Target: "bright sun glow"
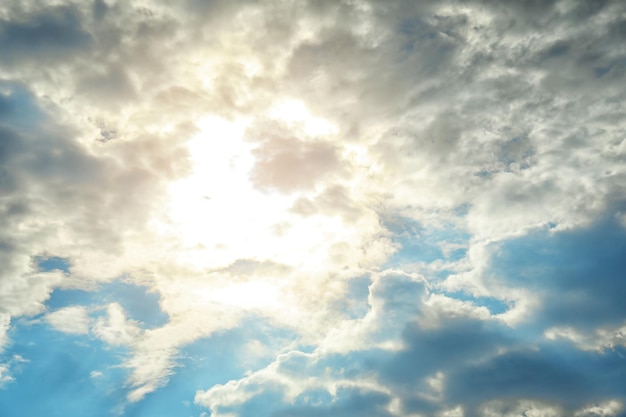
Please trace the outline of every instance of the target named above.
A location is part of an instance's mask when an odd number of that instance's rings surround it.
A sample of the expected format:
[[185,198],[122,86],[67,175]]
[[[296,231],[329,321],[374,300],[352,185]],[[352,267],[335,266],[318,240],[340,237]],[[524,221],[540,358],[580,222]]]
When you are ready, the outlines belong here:
[[171,185],[171,208],[170,216],[176,227],[175,231],[188,249],[186,261],[198,266],[208,267],[229,264],[241,257],[251,258],[255,256],[269,257],[273,255],[272,248],[266,244],[271,238],[273,225],[281,222],[281,215],[288,207],[290,200],[277,195],[268,196],[254,189],[248,177],[254,162],[249,144],[242,140],[246,125],[245,121],[232,121],[211,117],[198,124],[202,131],[189,144],[193,167],[193,175]]
[[280,120],[290,125],[300,124],[307,135],[312,136],[316,136],[331,135],[337,133],[337,127],[326,120],[312,115],[303,102],[299,100],[289,99],[276,102],[270,109],[268,113],[270,117]]
[[214,289],[214,288],[202,290],[199,295],[202,302],[212,302],[244,309],[270,308],[275,308],[279,306],[278,291],[276,287],[268,283],[262,282],[249,282],[245,283],[240,283],[232,284],[226,287]]
[[[243,139],[248,125],[248,120],[228,120],[212,116],[202,120],[197,124],[201,131],[189,143],[193,174],[170,185],[170,199],[167,216],[169,221],[160,226],[167,234],[173,234],[180,243],[180,260],[198,269],[225,267],[240,259],[267,259],[309,270],[319,269],[329,257],[329,248],[338,240],[349,239],[353,229],[344,225],[342,220],[336,217],[314,215],[304,218],[293,213],[291,209],[297,196],[257,190],[250,180],[250,170],[254,167],[253,144]],[[331,133],[334,128],[330,123],[312,116],[302,102],[290,100],[281,102],[270,109],[269,115],[286,123],[298,123],[307,134]]]
[[[249,125],[247,120],[228,120],[212,116],[202,120],[197,124],[201,131],[188,143],[193,174],[172,184],[165,222],[160,225],[161,231],[169,236],[174,236],[179,245],[177,249],[179,261],[197,270],[211,270],[226,267],[241,259],[270,260],[297,268],[301,271],[315,272],[328,265],[332,247],[338,241],[350,240],[355,228],[345,226],[340,218],[316,215],[301,218],[290,210],[299,195],[286,195],[274,192],[264,192],[256,189],[250,180],[250,172],[255,162],[252,150],[255,145],[243,139]],[[280,296],[280,276],[268,280],[255,278],[247,281],[218,285],[200,284],[193,303],[216,303],[243,309],[286,310],[294,307]],[[311,115],[301,102],[288,101],[272,107],[271,116],[286,123],[297,123],[310,134],[332,131],[332,125]]]

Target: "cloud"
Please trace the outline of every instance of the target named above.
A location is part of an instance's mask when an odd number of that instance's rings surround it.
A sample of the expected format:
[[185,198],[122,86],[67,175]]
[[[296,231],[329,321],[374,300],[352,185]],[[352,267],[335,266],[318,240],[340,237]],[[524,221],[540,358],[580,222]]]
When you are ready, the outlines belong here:
[[88,311],[83,306],[72,306],[56,310],[46,315],[46,321],[55,329],[63,333],[76,334],[87,334],[89,331],[90,320],[88,316]]
[[31,12],[24,12],[11,16],[11,20],[4,20],[0,22],[0,47],[4,51],[5,65],[16,66],[22,64],[32,64],[43,59],[56,64],[63,59],[67,59],[78,52],[88,50],[92,42],[92,38],[82,25],[80,11],[73,7],[63,5],[55,7],[49,7]]
[[[611,366],[623,367],[620,350],[599,355],[595,352],[582,352],[573,347],[543,339],[540,331],[528,334],[520,341],[518,329],[507,326],[495,317],[483,314],[473,316],[469,306],[464,309],[441,307],[441,294],[424,295],[423,289],[404,284],[409,282],[389,273],[370,285],[370,311],[362,319],[344,323],[346,328],[362,326],[375,316],[390,323],[404,324],[401,348],[376,348],[360,333],[350,335],[350,349],[320,349],[310,354],[296,351],[280,356],[269,366],[248,376],[196,393],[196,402],[205,405],[216,415],[227,415],[235,410],[245,416],[252,409],[266,413],[319,414],[360,412],[351,406],[355,388],[363,402],[375,401],[379,415],[453,412],[458,405],[463,415],[480,415],[517,409],[557,415],[577,413],[581,415],[608,398],[615,399],[605,413],[619,413],[620,401],[621,371],[609,372]],[[401,299],[407,299],[408,314],[399,317]],[[372,333],[377,341],[390,333]]]
[[[581,355],[575,351],[564,349],[555,352],[548,348],[536,351],[519,351],[498,356],[486,363],[469,367],[459,373],[453,373],[450,377],[451,383],[447,392],[452,402],[461,401],[470,406],[490,399],[505,398],[530,399],[550,404],[557,404],[561,407],[571,410],[585,408],[586,404],[593,402],[600,402],[605,398],[619,398],[619,393],[613,387],[622,383],[618,374],[606,374],[598,379],[595,371],[613,366],[614,357],[597,357]],[[579,365],[572,367],[572,362]],[[472,380],[471,387],[467,384]]]
[[107,306],[107,316],[99,318],[93,326],[93,334],[101,339],[108,344],[113,346],[120,345],[129,345],[141,336],[142,330],[135,321],[127,319],[124,311],[118,303],[112,303]]
[[7,365],[3,364],[1,365],[0,366],[0,388],[7,383],[14,381],[14,378],[10,375],[8,373],[9,370]]
[[[196,401],[216,415],[335,415],[486,415],[529,414],[620,415],[625,398],[613,386],[623,386],[623,339],[624,191],[624,5],[609,1],[381,1],[159,2],[97,2],[86,4],[41,1],[0,5],[0,203],[0,348],[9,355],[29,345],[13,341],[18,320],[48,323],[65,338],[117,352],[123,374],[119,401],[138,407],[181,370],[185,348],[260,320],[286,339],[241,341],[253,355],[248,373],[197,385]],[[161,321],[145,322],[121,296],[105,296],[102,283],[123,282],[147,288],[156,298]],[[93,298],[51,307],[56,290],[91,292]],[[42,268],[42,259],[64,259],[67,268]],[[9,365],[0,365],[0,380],[19,379]]]
[[93,378],[98,378],[102,377],[102,372],[98,371],[93,371],[90,373],[90,377]]
[[[624,255],[622,249],[626,230],[613,218],[609,217],[583,228],[567,231],[552,233],[545,231],[539,231],[520,238],[498,244],[493,250],[490,269],[488,273],[508,286],[523,288],[541,303],[534,310],[534,319],[538,326],[569,326],[587,331],[597,328],[623,325],[626,318],[621,307],[621,300],[624,295],[624,288],[621,282]],[[524,257],[519,257],[518,253],[524,253]]]
[[311,189],[316,182],[339,167],[339,163],[336,149],[332,144],[321,142],[303,142],[297,139],[273,139],[252,151],[257,160],[256,164],[251,174],[254,185],[264,188],[275,188],[284,192],[300,189]]
[[[73,260],[73,272],[98,279],[106,277],[105,269],[114,270],[116,262],[109,262],[107,267],[94,269],[85,274],[85,260],[89,258],[76,256],[82,251],[82,244],[95,235],[99,236],[99,245],[105,252],[112,251],[119,243],[116,223],[124,218],[114,213],[129,202],[129,198],[107,189],[106,183],[114,187],[120,175],[113,174],[109,169],[116,165],[110,159],[93,157],[86,147],[74,141],[75,137],[70,129],[56,124],[31,92],[21,83],[2,82],[2,113],[0,127],[2,134],[2,185],[5,197],[2,202],[3,222],[0,255],[5,260],[2,264],[2,310],[12,315],[34,314],[43,310],[43,303],[56,285],[86,285],[85,280],[77,280],[61,271],[39,271],[34,260],[45,254],[56,255]],[[139,185],[136,173],[125,177],[125,186]],[[94,183],[104,187],[98,192],[94,192]]]
[[341,400],[327,407],[304,406],[297,406],[287,407],[275,413],[276,416],[315,416],[321,413],[327,415],[358,416],[386,417],[394,415],[387,410],[390,400],[388,395],[377,392],[364,392],[357,390],[352,391],[348,390],[345,394],[341,396]]
[[0,390],[4,388],[6,385],[15,381],[15,377],[11,374],[19,373],[20,364],[30,362],[19,355],[13,355],[8,361],[0,364]]

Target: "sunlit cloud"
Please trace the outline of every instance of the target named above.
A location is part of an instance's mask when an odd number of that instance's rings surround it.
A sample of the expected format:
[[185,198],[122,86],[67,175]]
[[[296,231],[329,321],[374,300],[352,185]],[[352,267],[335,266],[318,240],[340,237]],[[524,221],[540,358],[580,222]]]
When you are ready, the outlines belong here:
[[62,1],[6,1],[0,7],[0,408],[9,417],[55,413],[66,416],[312,416],[624,416],[626,294],[625,123],[624,5],[618,1],[307,1],[116,1],[70,2]]

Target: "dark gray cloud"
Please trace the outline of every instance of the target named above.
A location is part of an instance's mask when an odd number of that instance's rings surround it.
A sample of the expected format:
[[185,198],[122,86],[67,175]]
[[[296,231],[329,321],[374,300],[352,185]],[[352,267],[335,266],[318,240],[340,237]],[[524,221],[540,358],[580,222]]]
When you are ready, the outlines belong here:
[[443,326],[430,329],[412,325],[408,325],[404,333],[404,339],[407,344],[407,349],[393,357],[382,369],[381,376],[404,390],[417,384],[426,377],[441,370],[453,369],[472,361],[481,361],[491,356],[500,349],[511,345],[511,340],[496,326],[484,322],[468,319],[446,320]]
[[524,399],[556,404],[571,412],[590,403],[600,402],[606,398],[619,398],[623,400],[623,394],[618,387],[626,382],[623,372],[625,367],[618,354],[614,353],[603,356],[589,353],[583,353],[566,346],[544,346],[539,349],[515,351],[496,356],[485,362],[455,369],[450,373],[445,395],[449,403],[463,403],[470,411],[469,415],[480,415],[476,410],[479,405],[494,399],[520,400]]
[[59,6],[57,7],[49,7],[32,12],[20,13],[9,20],[0,21],[0,49],[3,55],[2,64],[10,66],[18,65],[24,61],[28,63],[59,62],[69,59],[78,52],[87,51],[92,43],[92,37],[84,28],[80,12],[76,7],[68,6]]

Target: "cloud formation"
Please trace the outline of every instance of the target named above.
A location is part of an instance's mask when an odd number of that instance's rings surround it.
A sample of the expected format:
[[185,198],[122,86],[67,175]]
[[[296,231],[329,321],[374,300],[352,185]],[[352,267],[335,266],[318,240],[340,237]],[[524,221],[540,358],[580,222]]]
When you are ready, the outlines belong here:
[[[624,415],[625,286],[623,277],[626,242],[624,108],[626,8],[620,1],[378,1],[140,1],[96,0],[92,2],[40,1],[6,2],[0,6],[0,406],[14,416],[39,414],[38,405],[23,400],[30,387],[40,393],[41,404],[71,417],[88,404],[90,415],[333,416]],[[64,394],[77,390],[83,399],[70,402]]]

